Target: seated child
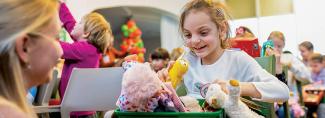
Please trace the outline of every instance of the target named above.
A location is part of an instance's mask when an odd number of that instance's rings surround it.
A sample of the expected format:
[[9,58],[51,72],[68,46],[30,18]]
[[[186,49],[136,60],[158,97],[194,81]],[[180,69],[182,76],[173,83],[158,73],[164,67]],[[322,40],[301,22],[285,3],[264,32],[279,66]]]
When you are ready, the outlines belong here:
[[321,55],[322,54],[316,53],[312,54],[309,58],[309,63],[312,73],[312,79],[314,82],[314,84],[320,84],[325,85],[325,70],[323,66],[323,59]]
[[170,58],[169,54],[167,50],[163,48],[158,48],[154,50],[155,51],[151,53],[149,58],[149,62],[150,62],[152,67],[155,72],[157,72],[162,69],[167,67],[168,62],[170,59]]

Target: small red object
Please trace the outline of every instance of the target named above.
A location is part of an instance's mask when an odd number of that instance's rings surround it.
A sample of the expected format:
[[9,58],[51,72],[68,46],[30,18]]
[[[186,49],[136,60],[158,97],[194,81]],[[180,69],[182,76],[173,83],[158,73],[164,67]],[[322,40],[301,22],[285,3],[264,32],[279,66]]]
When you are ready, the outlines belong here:
[[234,39],[230,40],[231,48],[235,49],[236,50],[242,50],[244,51],[249,55],[253,57],[260,57],[260,49],[261,49],[259,45],[258,39],[257,38],[255,39],[246,39],[248,40],[244,39]]

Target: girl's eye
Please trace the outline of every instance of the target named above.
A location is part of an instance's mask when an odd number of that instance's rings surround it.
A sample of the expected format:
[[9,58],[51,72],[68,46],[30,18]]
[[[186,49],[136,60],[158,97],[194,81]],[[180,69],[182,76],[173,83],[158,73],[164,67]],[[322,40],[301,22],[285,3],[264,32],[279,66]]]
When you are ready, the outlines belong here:
[[207,36],[208,32],[201,32],[202,37],[203,36]]
[[191,34],[189,33],[185,33],[184,35],[186,39],[190,39],[191,38]]
[[202,30],[201,32],[200,30],[200,35],[203,36],[207,36],[208,34],[208,30]]

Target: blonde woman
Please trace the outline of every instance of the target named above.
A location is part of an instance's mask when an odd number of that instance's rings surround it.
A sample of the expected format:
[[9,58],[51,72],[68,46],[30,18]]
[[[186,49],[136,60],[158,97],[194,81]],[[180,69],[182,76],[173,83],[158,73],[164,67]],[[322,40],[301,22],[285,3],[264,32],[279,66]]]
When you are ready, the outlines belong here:
[[0,117],[6,118],[27,117],[36,117],[36,115],[27,103],[26,94],[27,89],[32,86],[36,86],[49,81],[50,76],[53,69],[62,53],[57,40],[56,39],[58,35],[60,27],[57,18],[57,0],[1,0],[0,3],[0,74]]

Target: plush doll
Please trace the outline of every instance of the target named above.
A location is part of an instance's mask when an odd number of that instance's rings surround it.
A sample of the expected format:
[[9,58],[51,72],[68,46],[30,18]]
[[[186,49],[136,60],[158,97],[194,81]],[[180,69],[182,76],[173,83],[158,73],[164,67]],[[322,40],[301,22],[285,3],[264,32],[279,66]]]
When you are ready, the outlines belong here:
[[261,57],[268,56],[269,56],[267,53],[267,49],[272,49],[273,51],[274,45],[273,40],[267,40],[265,43],[264,41],[261,52]]
[[100,59],[100,67],[111,67],[116,66],[117,63],[120,58],[126,55],[126,53],[118,50],[117,49],[113,47],[109,47],[105,53],[104,53]]
[[229,94],[230,95],[225,94],[222,90],[219,84],[211,84],[208,89],[206,95],[205,99],[208,104],[212,107],[216,109],[220,108],[224,108],[227,115],[231,118],[263,118],[263,116],[261,116],[254,112],[249,109],[249,107],[240,100],[240,91],[239,82],[236,80],[230,80],[229,83],[230,85],[228,86]]
[[177,109],[181,112],[187,112],[187,110],[186,110],[184,105],[182,104],[185,102],[181,101],[181,100],[177,95],[176,91],[175,90],[172,86],[171,82],[165,82],[163,86],[163,88],[166,87],[165,90],[169,90],[171,93],[171,97],[174,104]]
[[178,84],[182,81],[183,77],[183,75],[187,72],[189,64],[189,62],[187,60],[180,58],[178,59],[177,59],[169,71],[169,74],[168,72],[170,79],[170,80],[172,84],[173,88],[176,88]]
[[291,95],[291,99],[290,97],[288,102],[290,106],[293,111],[295,117],[303,117],[305,115],[305,111],[304,110],[298,102],[298,99],[297,98],[293,98]]
[[[117,103],[116,103],[120,110],[122,111],[145,112],[171,112],[186,111],[184,110],[180,110],[178,106],[175,106],[174,102],[175,100],[173,96],[177,92],[171,92],[166,86],[158,77],[157,73],[152,70],[149,63],[139,63],[129,60],[123,63],[124,70],[126,70],[123,76],[121,94],[118,99]],[[170,88],[172,86],[169,84]],[[180,103],[182,102],[177,102]]]
[[182,102],[186,108],[188,110],[186,111],[193,112],[203,112],[202,108],[199,103],[198,100],[193,97],[189,96],[181,96],[183,97],[179,97]]

